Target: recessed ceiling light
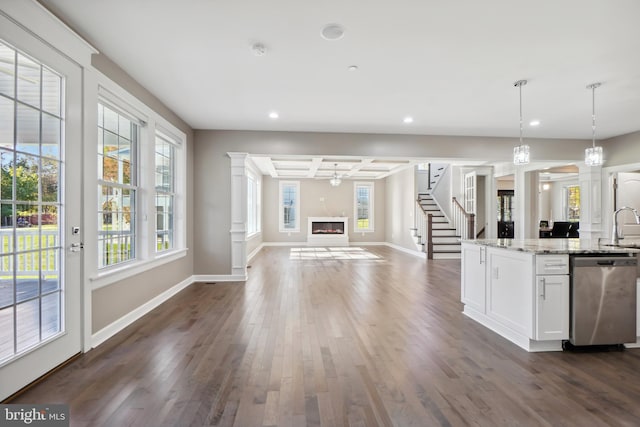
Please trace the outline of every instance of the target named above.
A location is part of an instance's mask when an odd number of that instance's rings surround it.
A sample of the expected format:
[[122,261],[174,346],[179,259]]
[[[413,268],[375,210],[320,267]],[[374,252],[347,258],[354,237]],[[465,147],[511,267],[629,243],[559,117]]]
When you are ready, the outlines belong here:
[[356,71],[358,70],[358,66],[356,65],[351,65],[348,67],[348,71]]
[[529,125],[533,127],[541,125],[540,124],[540,120],[536,120],[538,119],[530,121]]
[[332,23],[324,26],[321,32],[321,35],[324,39],[333,41],[334,40],[338,40],[342,38],[344,34],[344,28],[340,24]]
[[413,122],[414,121],[413,117],[408,116],[403,119],[404,124],[405,123],[408,124]]
[[274,111],[273,111],[269,113],[269,117],[272,119],[276,119],[280,117],[279,116],[278,112]]

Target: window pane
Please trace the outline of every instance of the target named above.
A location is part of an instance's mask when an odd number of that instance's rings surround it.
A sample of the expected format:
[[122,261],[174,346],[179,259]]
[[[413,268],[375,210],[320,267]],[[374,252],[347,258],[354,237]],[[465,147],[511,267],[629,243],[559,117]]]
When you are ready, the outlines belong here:
[[355,226],[356,230],[372,230],[373,226],[372,221],[372,196],[373,186],[370,184],[356,184],[355,190],[356,204],[356,222]]
[[40,79],[41,65],[18,53],[18,77],[17,79],[18,99],[23,102],[31,105],[40,109]]
[[14,318],[13,313],[14,307],[12,306],[0,310],[0,360],[10,357],[14,354],[14,338],[13,334],[14,330]]
[[4,97],[0,96],[0,147],[5,147],[13,150],[14,142],[14,102]]
[[297,185],[285,184],[282,190],[283,225],[284,229],[297,229],[297,217],[298,213],[296,212],[297,206]]
[[14,97],[15,71],[15,51],[11,48],[1,43],[0,44],[0,93],[4,94],[10,97]]
[[42,109],[57,116],[61,116],[61,77],[43,66],[43,90]]
[[41,177],[42,185],[42,202],[59,202],[59,165],[58,161],[46,159],[42,158],[42,165]]
[[61,292],[55,292],[51,294],[43,296],[41,300],[41,306],[42,314],[41,323],[42,339],[45,339],[58,333],[61,329],[60,321],[61,317],[60,304]]
[[16,327],[18,340],[17,341],[17,350],[21,351],[38,343],[39,342],[40,320],[40,314],[39,299],[35,299],[16,306]]
[[[0,309],[14,304],[13,271],[13,261],[14,259],[13,255],[0,256]],[[5,246],[4,252],[9,252],[13,250],[11,241],[13,237],[6,233],[2,233],[1,236],[3,245],[8,246],[8,250]],[[2,326],[0,326],[0,335],[2,330]],[[0,320],[0,325],[3,323]]]
[[18,201],[38,201],[38,196],[39,178],[38,171],[38,159],[37,157],[20,154],[17,154],[14,170],[14,175],[16,191],[15,198]]
[[[1,175],[0,184],[0,198],[3,200],[13,200],[13,159],[14,157],[13,152],[9,152],[4,150],[0,150],[0,171]],[[4,210],[2,214],[3,217],[2,226],[8,225],[4,221]]]
[[61,119],[52,116],[47,114],[42,114],[42,138],[41,155],[50,158],[59,159],[60,153],[61,131]]
[[17,141],[16,150],[23,152],[39,155],[40,129],[40,114],[38,110],[24,105],[18,105],[17,110]]

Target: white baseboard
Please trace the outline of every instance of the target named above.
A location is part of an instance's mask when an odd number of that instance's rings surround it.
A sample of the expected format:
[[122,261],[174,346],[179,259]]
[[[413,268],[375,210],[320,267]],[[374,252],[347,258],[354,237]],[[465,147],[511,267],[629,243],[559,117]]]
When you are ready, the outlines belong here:
[[265,245],[266,244],[262,243],[250,253],[247,258],[247,263],[248,263],[262,250]]
[[392,248],[421,258],[426,260],[426,258],[427,254],[423,252],[412,250],[406,248],[392,243],[386,242],[383,244],[385,245]]
[[246,275],[194,275],[192,277],[194,282],[246,282],[248,278]]
[[302,241],[300,242],[263,242],[262,246],[265,247],[269,246],[284,247],[305,247],[307,246],[306,241]]
[[95,348],[131,324],[163,303],[168,300],[179,292],[195,282],[193,275],[160,294],[150,300],[102,329],[91,336],[91,347]]

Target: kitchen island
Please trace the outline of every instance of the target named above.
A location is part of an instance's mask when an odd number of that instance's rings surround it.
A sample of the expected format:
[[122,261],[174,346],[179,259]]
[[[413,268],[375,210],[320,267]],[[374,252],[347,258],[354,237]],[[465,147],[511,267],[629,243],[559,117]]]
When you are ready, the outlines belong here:
[[[461,265],[461,299],[464,305],[464,314],[528,351],[562,351],[564,341],[569,340],[570,328],[570,266],[569,257],[573,255],[594,256],[638,256],[640,249],[602,245],[595,241],[580,239],[488,239],[463,241]],[[626,347],[638,346],[638,340]],[[640,331],[639,324],[636,330]]]

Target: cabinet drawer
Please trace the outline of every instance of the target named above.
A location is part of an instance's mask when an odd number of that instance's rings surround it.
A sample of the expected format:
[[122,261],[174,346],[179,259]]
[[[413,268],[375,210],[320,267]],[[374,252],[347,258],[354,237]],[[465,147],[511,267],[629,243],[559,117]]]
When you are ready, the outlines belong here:
[[536,275],[562,275],[569,274],[569,259],[568,255],[536,255]]

